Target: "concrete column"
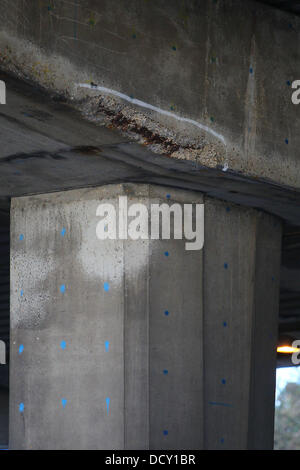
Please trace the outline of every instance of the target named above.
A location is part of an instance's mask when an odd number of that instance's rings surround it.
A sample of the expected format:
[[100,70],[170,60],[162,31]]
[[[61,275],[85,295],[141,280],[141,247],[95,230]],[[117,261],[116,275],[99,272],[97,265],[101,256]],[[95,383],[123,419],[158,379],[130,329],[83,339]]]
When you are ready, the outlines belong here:
[[11,210],[11,344],[10,447],[32,449],[151,449],[203,448],[203,436],[202,295],[202,251],[185,251],[185,240],[99,240],[96,236],[96,228],[100,218],[95,215],[99,203],[110,203],[117,208],[119,196],[128,196],[128,204],[143,203],[150,209],[150,203],[203,203],[201,194],[146,185],[129,185],[110,186],[13,199]]
[[207,199],[205,205],[204,285],[204,411],[205,449],[273,449],[276,352],[278,323],[280,258],[281,248],[281,225],[276,219],[264,213],[213,200]]
[[10,448],[42,449],[236,449],[272,447],[281,227],[273,217],[256,211],[210,199],[205,200],[205,233],[204,250],[186,251],[185,239],[160,240],[100,240],[96,238],[97,208],[100,203],[109,203],[118,208],[119,196],[128,196],[128,204],[143,203],[149,210],[152,203],[202,203],[204,198],[198,193],[148,185],[125,184],[13,199],[11,214],[11,313]]

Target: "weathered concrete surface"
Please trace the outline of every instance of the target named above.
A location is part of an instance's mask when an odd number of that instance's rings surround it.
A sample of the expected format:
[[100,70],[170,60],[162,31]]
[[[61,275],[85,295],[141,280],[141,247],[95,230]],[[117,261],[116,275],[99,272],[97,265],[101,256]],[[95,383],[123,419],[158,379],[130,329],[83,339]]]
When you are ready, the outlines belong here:
[[229,170],[227,172],[205,167],[198,162],[175,159],[155,153],[124,136],[118,131],[97,126],[84,120],[66,104],[59,103],[46,94],[27,84],[6,75],[5,80],[7,84],[9,105],[0,108],[0,205],[9,206],[9,197],[69,189],[130,181],[142,183],[152,183],[204,192],[210,196],[261,209],[274,214],[294,225],[300,224],[300,192],[262,180],[244,177]]
[[[92,0],[69,2],[62,0],[52,2],[46,1],[0,0],[0,23],[2,30],[0,37],[1,62],[3,67],[59,93],[70,97],[73,102],[88,95],[90,99],[80,103],[81,110],[88,117],[102,124],[109,124],[124,130],[128,135],[150,146],[153,151],[182,159],[192,159],[207,167],[224,167],[248,176],[267,178],[274,182],[296,188],[300,187],[298,151],[299,145],[299,108],[292,104],[290,83],[298,77],[300,18],[253,1],[225,0],[193,0],[186,2],[179,0],[121,2],[117,0]],[[175,115],[168,116],[115,97],[114,92],[122,92],[130,99],[135,98]],[[111,89],[109,93],[78,88],[79,82],[96,84]],[[178,118],[188,118],[199,124],[202,129],[190,122],[178,121]]]
[[252,210],[245,210],[213,200],[206,200],[205,207],[204,282],[204,383],[205,449],[273,449],[273,439],[276,354],[279,302],[279,284],[281,241],[281,225],[271,216]]
[[[130,201],[148,204],[155,202],[202,203],[202,196],[198,193],[148,185],[125,184],[12,199],[11,262],[11,339],[10,448],[191,449],[195,448],[220,449],[272,448],[280,255],[281,224],[271,215],[206,198],[205,203],[205,234],[204,249],[200,251],[185,251],[184,240],[108,240],[101,242],[96,239],[96,208],[100,202],[115,202],[119,195],[127,195]],[[110,397],[109,414],[106,408],[106,397]],[[104,282],[109,282],[109,291],[104,289]],[[59,290],[65,284],[65,293]],[[64,408],[61,399],[67,399]],[[21,402],[25,409],[18,410]]]
[[[166,202],[166,188],[144,186],[116,185],[98,188],[13,199],[11,213],[11,364],[10,387],[10,448],[43,449],[156,449],[199,448],[203,446],[202,379],[202,251],[192,252],[185,251],[185,240],[143,240],[137,241],[109,240],[101,241],[96,238],[96,226],[99,221],[96,210],[100,202],[116,202],[119,195],[127,195],[130,203]],[[202,202],[201,194],[177,190],[169,191],[172,202]],[[65,292],[59,289],[65,284]],[[183,271],[190,274],[183,277]],[[110,401],[107,410],[107,397]]]

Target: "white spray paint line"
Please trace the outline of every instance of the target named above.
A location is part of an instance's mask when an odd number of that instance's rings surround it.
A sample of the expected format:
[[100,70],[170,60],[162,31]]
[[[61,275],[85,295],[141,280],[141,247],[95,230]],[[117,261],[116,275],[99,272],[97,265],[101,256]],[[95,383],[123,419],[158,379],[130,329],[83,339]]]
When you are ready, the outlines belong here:
[[187,118],[181,117],[171,112],[162,109],[152,105],[119,92],[108,88],[96,85],[85,84],[81,83],[76,86],[100,91],[104,93],[113,95],[118,97],[132,104],[151,110],[163,115],[171,117],[179,121],[184,122],[191,124],[208,133],[212,135],[221,141],[225,146],[226,144],[225,139],[222,135],[218,133],[206,126],[194,120]]

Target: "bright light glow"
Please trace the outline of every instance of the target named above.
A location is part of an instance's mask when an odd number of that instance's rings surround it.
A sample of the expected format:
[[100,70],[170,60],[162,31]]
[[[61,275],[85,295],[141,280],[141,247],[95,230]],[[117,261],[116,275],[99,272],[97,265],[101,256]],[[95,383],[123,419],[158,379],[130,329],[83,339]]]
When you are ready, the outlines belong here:
[[300,351],[299,348],[295,348],[291,346],[280,346],[278,347],[277,348],[277,352],[282,353],[292,354],[293,353],[298,352]]

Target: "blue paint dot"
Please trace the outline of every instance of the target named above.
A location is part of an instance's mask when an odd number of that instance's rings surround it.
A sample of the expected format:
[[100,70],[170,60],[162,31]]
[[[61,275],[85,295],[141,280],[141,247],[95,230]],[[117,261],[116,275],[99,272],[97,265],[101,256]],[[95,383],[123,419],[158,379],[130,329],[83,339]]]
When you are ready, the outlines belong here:
[[175,45],[173,45],[172,48],[173,51],[176,51],[177,49]]
[[230,212],[230,207],[227,207],[226,210],[228,212]]
[[64,408],[65,408],[67,403],[67,399],[66,398],[62,398],[61,402],[63,407]]
[[24,239],[24,235],[22,234],[20,234],[19,239],[21,241],[25,240]]
[[164,313],[167,317],[169,315],[169,311],[166,310]]
[[289,87],[291,84],[291,83],[288,79],[286,83]]
[[170,199],[171,197],[170,193],[169,195],[168,193],[166,196],[167,199]]
[[132,36],[133,39],[137,39],[135,38],[137,37],[135,33],[133,33]]
[[285,143],[288,144],[289,142],[289,140],[287,139],[285,139]]
[[66,343],[63,339],[63,341],[61,341],[60,346],[63,350],[66,348]]
[[22,354],[23,350],[24,352],[24,347],[22,343],[19,347],[19,354]]
[[227,269],[228,269],[228,263],[224,263],[224,268]]
[[224,438],[221,438],[220,441],[222,445],[224,442]]
[[253,68],[251,66],[249,69],[250,74],[254,73],[253,72]]
[[66,233],[66,229],[64,227],[61,231],[61,236],[64,237]]
[[110,286],[108,282],[105,282],[103,286],[105,291],[108,292],[110,288]]
[[225,385],[226,383],[226,379],[222,379],[222,384]]
[[110,398],[108,396],[106,399],[106,402],[107,414],[109,414]]
[[63,283],[60,287],[60,289],[61,293],[65,293],[66,288],[64,284]]
[[169,252],[167,251],[163,254],[167,257],[169,256]]
[[210,117],[210,121],[213,122],[214,122],[214,117]]
[[24,403],[20,403],[19,405],[19,409],[20,413],[23,413],[24,411]]
[[273,275],[272,277],[272,281],[275,281],[275,277]]
[[24,293],[24,291],[22,289],[20,292],[20,296],[23,297]]
[[168,374],[168,370],[163,370],[163,374],[166,375]]
[[109,343],[110,345],[109,341],[106,341],[105,343],[105,347],[106,351],[109,351]]
[[227,322],[225,320],[223,323],[224,328],[225,327],[227,327]]
[[168,434],[168,430],[164,430],[163,433],[166,437]]

